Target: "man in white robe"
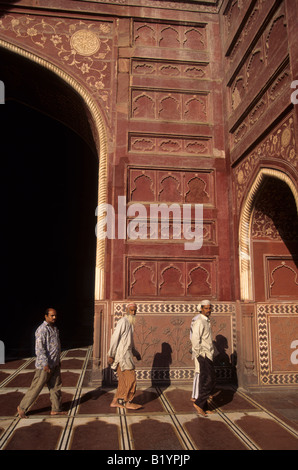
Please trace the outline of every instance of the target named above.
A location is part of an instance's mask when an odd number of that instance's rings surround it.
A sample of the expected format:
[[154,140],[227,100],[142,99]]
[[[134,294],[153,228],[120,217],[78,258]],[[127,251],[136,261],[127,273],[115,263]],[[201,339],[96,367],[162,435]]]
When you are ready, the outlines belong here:
[[214,350],[211,327],[211,323],[209,318],[211,314],[211,305],[209,301],[203,301],[201,305],[201,312],[195,321],[192,326],[192,336],[191,338],[193,355],[199,363],[199,370],[200,374],[199,383],[199,395],[194,404],[196,411],[201,415],[206,416],[206,413],[210,413],[207,402],[210,396],[214,393],[215,383],[215,373],[213,364]]
[[[195,369],[194,373],[193,386],[191,401],[195,402],[199,395],[199,371],[200,373],[199,363],[197,360],[193,350],[192,348],[192,358],[194,361]],[[193,327],[195,323],[199,316],[199,314],[196,315],[196,316],[192,318],[190,329],[190,339],[192,343],[192,341]],[[199,312],[201,309],[201,305],[199,305],[198,308]]]
[[114,370],[116,370],[118,378],[118,385],[116,393],[110,407],[120,407],[130,409],[138,409],[142,406],[132,403],[136,390],[136,381],[135,366],[133,358],[134,355],[139,361],[141,358],[139,354],[134,348],[133,333],[137,308],[136,304],[132,303],[127,306],[127,314],[119,320],[113,333],[111,339],[110,348],[108,354],[108,362]]

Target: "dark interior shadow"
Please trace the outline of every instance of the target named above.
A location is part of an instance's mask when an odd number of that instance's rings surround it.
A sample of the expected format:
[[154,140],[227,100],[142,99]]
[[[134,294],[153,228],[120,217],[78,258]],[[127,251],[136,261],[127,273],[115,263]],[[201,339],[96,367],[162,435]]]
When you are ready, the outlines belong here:
[[4,5],[0,1],[0,17],[2,17],[6,14],[13,8],[14,4],[16,4],[20,2],[20,0],[7,0]]
[[298,266],[298,242],[298,225],[297,210],[294,196],[290,188],[287,183],[278,179],[271,177],[266,177],[263,182],[258,192],[255,204],[255,212],[262,213],[264,217],[271,221],[281,240],[285,245],[290,253],[296,266]]
[[[94,214],[97,198],[97,163],[89,148],[79,136],[57,121],[16,101],[10,100],[0,110],[0,122],[3,136],[1,150],[1,166],[3,178],[0,192],[2,197],[1,213],[3,226],[0,236],[2,249],[0,271],[3,292],[2,309],[5,315],[0,338],[5,344],[6,359],[25,357],[35,355],[35,330],[43,322],[45,308],[52,307],[58,311],[60,335],[62,347],[67,349],[90,345],[93,341],[95,257]],[[22,249],[18,250],[18,241],[21,226],[25,228],[22,232]],[[15,288],[16,276],[14,268],[18,264],[18,289]],[[22,323],[19,318],[27,318]]]

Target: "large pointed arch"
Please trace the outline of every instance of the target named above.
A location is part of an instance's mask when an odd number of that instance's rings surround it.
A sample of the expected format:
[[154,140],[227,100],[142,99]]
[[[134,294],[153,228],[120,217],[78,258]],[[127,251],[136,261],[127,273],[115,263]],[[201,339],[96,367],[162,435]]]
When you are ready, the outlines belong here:
[[[0,47],[19,55],[31,61],[56,75],[61,79],[77,93],[83,101],[89,112],[93,122],[92,130],[99,160],[98,183],[98,205],[106,203],[107,193],[107,139],[106,130],[103,118],[97,104],[94,100],[81,84],[76,81],[73,77],[56,65],[33,53],[19,47],[0,38]],[[104,275],[105,253],[105,239],[97,239],[96,246],[96,267],[94,293],[95,300],[100,300],[104,298]]]
[[244,201],[240,215],[239,230],[239,259],[240,281],[240,293],[242,301],[248,301],[253,300],[252,273],[251,270],[251,245],[250,240],[252,217],[253,210],[258,192],[265,178],[268,177],[276,178],[286,183],[290,189],[294,197],[297,210],[298,212],[298,192],[291,178],[282,171],[270,168],[262,168],[259,171],[250,188]]

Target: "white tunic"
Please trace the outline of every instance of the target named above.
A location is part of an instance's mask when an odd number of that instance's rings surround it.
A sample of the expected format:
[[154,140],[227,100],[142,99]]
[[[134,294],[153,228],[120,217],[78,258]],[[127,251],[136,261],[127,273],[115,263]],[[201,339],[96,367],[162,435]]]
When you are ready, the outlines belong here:
[[133,327],[129,321],[126,317],[122,317],[118,322],[114,331],[111,338],[110,348],[107,356],[114,358],[114,361],[111,367],[116,370],[118,365],[119,364],[122,371],[135,369],[135,365],[133,359],[133,351],[134,347],[133,336]]
[[203,314],[199,314],[197,319],[192,326],[192,335],[191,339],[193,356],[197,357],[200,355],[204,357],[207,356],[211,360],[213,360],[214,352],[214,348],[212,338],[211,323],[209,319]]
[[[195,370],[195,374],[198,374],[200,371],[200,366],[198,360],[195,358],[197,357],[192,345],[192,359],[194,360]],[[190,339],[192,343],[193,327],[195,323],[199,317],[200,314],[199,314],[192,318],[190,329]],[[196,376],[193,380],[197,380]],[[194,386],[195,388],[195,384],[194,382]]]

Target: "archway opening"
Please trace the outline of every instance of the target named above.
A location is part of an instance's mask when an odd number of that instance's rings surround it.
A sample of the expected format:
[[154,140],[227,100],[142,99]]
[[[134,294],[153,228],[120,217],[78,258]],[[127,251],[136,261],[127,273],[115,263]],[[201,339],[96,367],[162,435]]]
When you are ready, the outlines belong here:
[[[0,108],[1,142],[1,213],[2,217],[1,244],[1,278],[3,290],[1,340],[5,342],[6,358],[34,354],[34,331],[44,318],[44,310],[50,306],[57,308],[59,315],[59,326],[63,348],[74,348],[92,344],[93,338],[95,266],[96,261],[95,213],[98,191],[98,160],[92,134],[84,108],[78,96],[51,73],[7,51],[0,51],[3,62],[3,78],[6,88],[6,104]],[[82,129],[81,136],[74,128],[75,124]],[[16,70],[22,70],[22,79],[16,74]],[[32,87],[32,76],[36,85]]]
[[292,301],[298,299],[298,223],[296,203],[292,192],[287,183],[277,178],[266,176],[263,180],[257,194],[252,214],[251,229],[251,254],[253,277],[254,297],[257,302],[269,301]]

